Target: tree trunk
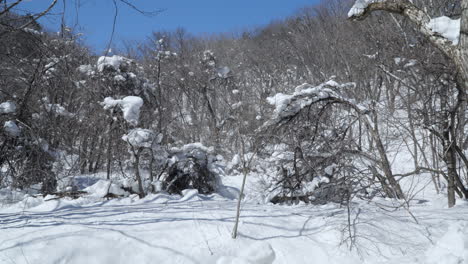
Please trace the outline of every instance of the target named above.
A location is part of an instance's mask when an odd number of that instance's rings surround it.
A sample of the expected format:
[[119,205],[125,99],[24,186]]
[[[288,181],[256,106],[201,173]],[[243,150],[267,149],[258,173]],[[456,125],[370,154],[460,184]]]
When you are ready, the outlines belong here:
[[140,154],[141,156],[142,149],[139,149],[135,152],[134,148],[132,146],[132,151],[134,155],[134,163],[135,175],[137,179],[139,191],[139,197],[141,198],[145,197],[145,193],[144,191],[143,184],[140,173],[139,166]]
[[80,173],[83,174],[86,172],[87,161],[88,159],[87,155],[88,151],[88,143],[89,139],[88,135],[85,135],[82,142],[82,145],[80,153]]
[[445,153],[444,158],[447,165],[448,175],[448,186],[447,190],[448,200],[448,207],[452,207],[454,206],[456,202],[455,195],[455,179],[457,174],[456,167],[456,159],[455,154],[453,150],[453,147],[449,146],[448,145],[448,149],[444,149]]
[[399,184],[393,175],[390,164],[383,145],[379,136],[377,139],[376,137],[376,146],[380,156],[382,165],[383,173],[384,171],[385,176],[389,182],[395,194],[394,196],[399,199],[404,199],[405,197],[401,188]]
[[111,122],[109,124],[109,130],[108,128],[109,137],[107,147],[107,156],[106,175],[108,176],[106,176],[109,181],[111,172],[112,154],[112,150],[113,134],[113,121],[111,118]]
[[455,193],[455,176],[457,172],[456,169],[456,158],[453,146],[451,141],[450,132],[451,127],[450,120],[448,96],[448,87],[444,86],[441,92],[441,102],[440,100],[442,115],[443,115],[442,119],[443,121],[442,125],[443,147],[443,159],[447,166],[447,183],[448,207],[452,207],[456,204]]
[[458,74],[460,81],[458,82],[462,82],[465,93],[468,89],[468,0],[462,0],[461,7],[462,14],[461,15],[460,41],[459,42],[459,55],[458,66],[459,74]]

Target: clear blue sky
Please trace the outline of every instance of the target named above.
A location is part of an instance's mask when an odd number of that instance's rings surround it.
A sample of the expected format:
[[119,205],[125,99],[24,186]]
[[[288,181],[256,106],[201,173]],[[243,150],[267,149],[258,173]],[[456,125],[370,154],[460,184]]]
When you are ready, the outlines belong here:
[[[132,40],[143,41],[152,31],[165,30],[171,30],[181,27],[194,34],[213,33],[236,31],[251,27],[264,25],[275,19],[280,19],[292,14],[300,8],[309,5],[316,4],[320,0],[167,0],[163,1],[151,0],[127,0],[142,10],[165,10],[154,17],[146,17],[122,4],[119,4],[119,13],[114,40],[114,44],[118,45],[124,40]],[[104,50],[110,37],[114,13],[114,6],[112,0],[67,0],[66,19],[68,25],[79,25],[79,31],[84,33],[85,42],[99,53]],[[52,10],[53,14],[41,20],[41,23],[51,30],[58,30],[61,17],[58,13],[62,13],[63,7],[62,0],[59,0],[59,4]],[[46,7],[52,0],[26,0],[17,11],[34,13]],[[80,4],[77,17],[76,5]]]

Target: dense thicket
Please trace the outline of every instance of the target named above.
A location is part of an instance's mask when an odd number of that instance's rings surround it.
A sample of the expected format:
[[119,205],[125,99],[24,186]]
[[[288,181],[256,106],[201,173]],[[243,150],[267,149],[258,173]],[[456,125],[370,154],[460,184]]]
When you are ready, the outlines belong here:
[[[0,16],[8,28],[0,27],[0,61],[0,152],[0,185],[26,189],[39,183],[44,193],[56,191],[66,176],[103,171],[139,180],[137,191],[143,196],[145,192],[162,190],[180,192],[181,188],[194,187],[205,193],[215,191],[214,163],[223,158],[229,162],[228,170],[257,170],[270,175],[265,186],[273,201],[282,202],[294,200],[318,201],[345,201],[356,195],[363,197],[383,196],[407,199],[409,194],[403,193],[397,181],[402,177],[425,171],[439,189],[447,174],[447,164],[455,164],[456,190],[460,197],[468,198],[465,150],[468,146],[468,138],[465,132],[466,102],[459,100],[455,71],[450,61],[413,28],[406,19],[389,14],[379,14],[357,24],[345,19],[350,6],[350,1],[328,0],[320,5],[302,9],[293,16],[265,27],[236,34],[223,34],[206,37],[193,36],[181,29],[173,32],[155,32],[148,41],[127,48],[119,57],[106,54],[107,58],[94,55],[81,45],[72,32],[66,28],[58,35],[40,32],[40,25],[15,31],[13,15]],[[137,123],[128,122],[119,107],[110,109],[102,106],[105,98],[121,99],[128,96],[142,97],[143,103]],[[387,153],[397,152],[400,147],[408,148],[414,162],[414,170],[405,175],[394,175]],[[458,16],[460,11],[457,1],[440,1],[415,3],[429,10],[432,16]],[[147,129],[156,135],[150,145],[134,146],[121,138],[135,128]],[[203,145],[193,145],[203,158],[183,154],[184,158],[176,159],[184,145],[200,141]],[[192,180],[176,180],[183,187],[173,190],[177,175],[195,175]],[[282,109],[277,109],[284,95],[289,100]],[[446,154],[455,145],[456,153]],[[313,86],[299,86],[306,82]]]

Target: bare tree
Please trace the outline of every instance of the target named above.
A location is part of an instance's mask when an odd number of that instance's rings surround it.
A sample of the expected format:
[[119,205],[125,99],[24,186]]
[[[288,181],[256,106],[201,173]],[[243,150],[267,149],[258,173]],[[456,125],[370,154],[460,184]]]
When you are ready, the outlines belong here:
[[[353,7],[349,14],[351,19],[356,20],[362,20],[369,16],[373,11],[384,11],[401,15],[409,19],[413,24],[416,30],[424,36],[454,64],[457,71],[458,95],[460,105],[465,99],[468,88],[468,35],[466,34],[468,27],[468,0],[461,0],[461,22],[460,40],[457,46],[452,41],[432,30],[429,25],[431,17],[428,13],[411,2],[407,0],[387,0],[385,1],[369,1],[363,6],[359,4]],[[443,127],[447,127],[441,136],[445,141],[444,149],[448,172],[448,206],[453,207],[456,201],[455,196],[455,187],[458,176],[456,172],[456,141],[453,135],[453,131],[454,127],[447,123]],[[444,108],[448,108],[446,100],[441,102]],[[441,98],[448,98],[444,94]]]

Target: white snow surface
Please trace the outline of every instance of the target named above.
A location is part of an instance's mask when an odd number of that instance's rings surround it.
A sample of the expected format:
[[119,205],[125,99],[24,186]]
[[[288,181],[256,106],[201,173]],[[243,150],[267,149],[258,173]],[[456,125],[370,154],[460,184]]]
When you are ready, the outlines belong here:
[[111,97],[106,97],[102,103],[105,110],[110,109],[116,107],[120,107],[123,113],[123,118],[129,123],[133,125],[137,125],[140,113],[140,109],[143,104],[143,98],[136,96],[128,96],[121,99],[114,99]]
[[[233,240],[231,236],[236,207],[236,200],[215,194],[202,196],[195,190],[185,190],[182,195],[151,194],[140,200],[135,194],[125,198],[108,200],[102,198],[109,188],[109,181],[101,180],[86,189],[92,194],[74,200],[49,196],[45,198],[14,194],[20,201],[9,205],[3,204],[0,208],[0,263],[83,263],[98,264],[157,263],[258,264],[307,263],[354,264],[364,263],[409,264],[468,264],[468,203],[460,200],[453,209],[446,208],[446,195],[436,195],[432,190],[418,191],[417,197],[411,201],[410,209],[419,222],[415,222],[405,209],[385,210],[378,208],[394,205],[396,201],[384,199],[377,199],[370,203],[357,200],[350,206],[351,218],[356,224],[356,247],[350,251],[347,236],[347,208],[336,204],[314,206],[302,204],[291,206],[267,204],[251,199],[255,177],[248,179],[246,198],[243,203],[238,239]],[[240,185],[242,178],[238,176],[227,176],[222,179],[227,191],[234,192]],[[426,186],[431,177],[422,176],[413,180],[421,183],[417,187]],[[4,194],[13,195],[15,191],[0,191],[0,199]],[[111,185],[110,191],[120,192],[118,186]]]
[[448,17],[444,16],[434,18],[430,20],[430,21],[427,25],[433,32],[438,33],[452,42],[453,45],[458,45],[460,35],[461,19],[452,19]]
[[366,8],[372,3],[378,2],[382,2],[385,0],[356,0],[354,4],[348,13],[348,17],[358,16],[362,14],[363,13],[365,8]]
[[7,114],[16,112],[16,110],[17,108],[15,103],[10,101],[8,101],[6,102],[0,103],[0,114]]

